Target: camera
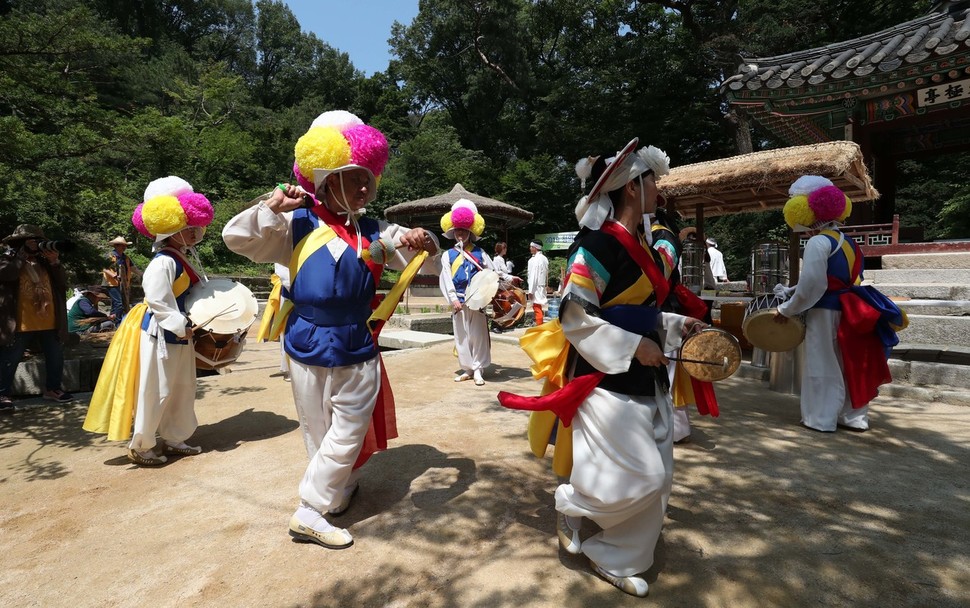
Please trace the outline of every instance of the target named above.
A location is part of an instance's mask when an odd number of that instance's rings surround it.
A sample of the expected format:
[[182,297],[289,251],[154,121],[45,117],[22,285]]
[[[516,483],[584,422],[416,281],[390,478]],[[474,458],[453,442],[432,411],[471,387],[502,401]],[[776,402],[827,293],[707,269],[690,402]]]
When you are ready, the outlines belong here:
[[42,252],[66,253],[74,250],[76,246],[73,242],[64,240],[41,240],[37,242],[38,249]]

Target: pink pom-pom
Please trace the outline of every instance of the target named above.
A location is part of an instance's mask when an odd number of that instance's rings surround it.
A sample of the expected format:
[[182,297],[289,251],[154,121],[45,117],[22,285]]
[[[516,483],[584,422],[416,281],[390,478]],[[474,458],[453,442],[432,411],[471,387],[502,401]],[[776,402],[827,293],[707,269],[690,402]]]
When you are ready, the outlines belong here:
[[452,223],[455,228],[466,229],[471,229],[475,221],[475,214],[469,209],[465,207],[458,207],[453,210],[451,215]]
[[182,206],[185,213],[188,226],[204,227],[209,225],[213,219],[214,211],[211,204],[205,196],[199,193],[193,192],[178,195],[177,199]]
[[137,231],[141,234],[149,238],[155,238],[146,227],[142,217],[142,209],[145,203],[140,203],[135,209],[132,216],[132,222]]
[[294,161],[293,168],[293,173],[296,179],[299,186],[303,188],[306,192],[311,194],[315,192],[315,188],[312,182],[303,176],[300,171],[298,164]]
[[350,144],[351,152],[351,163],[368,168],[376,176],[381,174],[389,156],[389,147],[386,139],[380,131],[370,126],[361,124],[354,126],[341,132]]
[[809,207],[814,213],[817,221],[826,222],[838,219],[842,215],[845,210],[846,201],[844,193],[837,186],[826,186],[813,191],[808,196],[808,201]]

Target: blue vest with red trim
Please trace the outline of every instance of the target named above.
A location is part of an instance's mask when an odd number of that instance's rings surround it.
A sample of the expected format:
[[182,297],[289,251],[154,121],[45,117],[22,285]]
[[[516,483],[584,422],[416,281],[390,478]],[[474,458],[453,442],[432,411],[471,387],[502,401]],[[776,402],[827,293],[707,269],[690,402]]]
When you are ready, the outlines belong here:
[[[479,268],[470,261],[457,249],[453,247],[447,253],[447,261],[450,269],[459,255],[464,258],[459,268],[453,273],[452,278],[454,286],[460,302],[464,303],[464,293],[472,277],[479,272]],[[482,249],[474,245],[468,252],[478,263],[484,269],[484,253]]]
[[[356,251],[338,236],[327,245],[321,247],[310,256],[291,280],[288,297],[295,306],[287,321],[284,343],[286,352],[294,359],[304,364],[325,367],[337,367],[361,363],[376,357],[377,351],[366,322],[371,313],[376,287],[374,277],[366,263],[357,257]],[[321,220],[309,209],[294,210],[291,229],[294,247],[308,234],[320,225]],[[379,238],[380,231],[378,221],[363,216],[359,221],[362,235],[373,242]],[[345,247],[344,251],[335,258],[330,247]]]
[[[836,278],[848,285],[852,285],[857,277],[852,277],[852,270],[849,265],[849,261],[845,253],[839,245],[838,239],[826,234],[820,234],[830,241],[830,251],[835,251],[829,256],[826,275]],[[828,290],[812,308],[823,308],[833,310],[841,310],[839,295],[844,290]],[[863,254],[856,243],[850,236],[842,235],[853,250],[857,259],[861,260]],[[863,275],[860,270],[859,281]]]

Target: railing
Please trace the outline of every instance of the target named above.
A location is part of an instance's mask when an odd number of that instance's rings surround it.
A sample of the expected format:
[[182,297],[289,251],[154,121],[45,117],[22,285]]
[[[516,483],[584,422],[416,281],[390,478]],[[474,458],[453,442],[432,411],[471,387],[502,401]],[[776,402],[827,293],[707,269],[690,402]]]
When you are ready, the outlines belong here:
[[[899,243],[899,215],[895,214],[891,223],[860,225],[847,225],[842,227],[841,230],[844,234],[851,237],[861,246],[873,246],[896,245]],[[807,237],[800,240],[802,249],[808,241]]]

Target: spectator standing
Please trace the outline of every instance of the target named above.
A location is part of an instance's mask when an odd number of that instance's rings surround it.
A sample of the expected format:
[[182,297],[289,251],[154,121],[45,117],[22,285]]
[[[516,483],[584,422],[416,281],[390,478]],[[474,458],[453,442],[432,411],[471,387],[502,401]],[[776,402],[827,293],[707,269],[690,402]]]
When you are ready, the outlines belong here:
[[35,339],[39,340],[45,358],[46,372],[44,399],[67,403],[74,397],[62,389],[63,365],[63,345],[67,339],[67,317],[62,297],[66,290],[66,277],[57,251],[51,248],[41,250],[40,245],[46,239],[41,229],[35,225],[23,224],[17,227],[11,235],[3,239],[6,248],[0,255],[0,412],[13,413],[11,394],[16,371],[28,343]]
[[126,248],[132,244],[123,237],[119,236],[108,243],[114,248],[106,254],[110,264],[103,272],[104,279],[108,289],[108,294],[112,300],[111,312],[119,322],[131,307],[130,298],[130,287],[133,276],[141,276],[141,272],[126,253]]
[[717,243],[715,239],[711,238],[707,238],[706,243],[708,247],[707,251],[710,258],[709,264],[710,270],[716,282],[728,282],[729,280],[726,271],[726,267],[724,263],[723,255],[717,248]]
[[531,296],[536,325],[541,325],[543,321],[543,307],[547,302],[546,290],[548,281],[548,260],[542,252],[542,244],[538,241],[531,241],[530,246],[530,252],[532,256],[529,260],[527,270],[528,292]]

